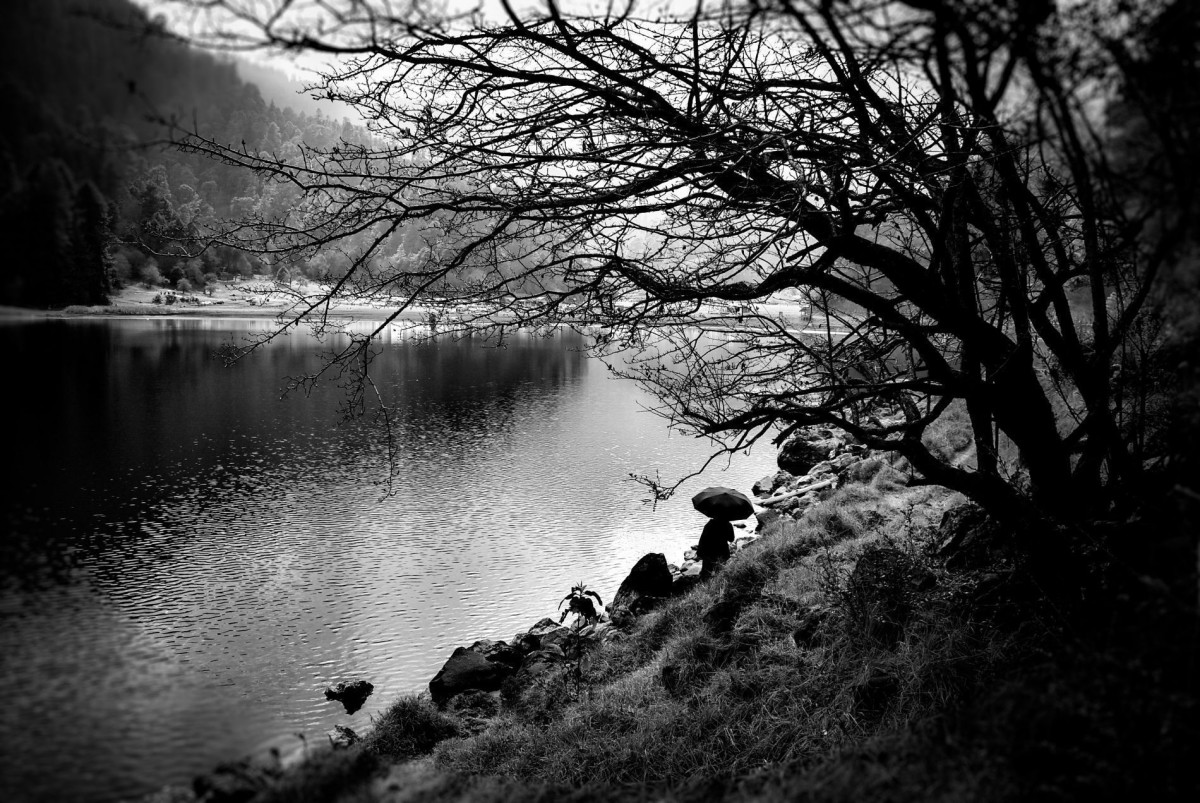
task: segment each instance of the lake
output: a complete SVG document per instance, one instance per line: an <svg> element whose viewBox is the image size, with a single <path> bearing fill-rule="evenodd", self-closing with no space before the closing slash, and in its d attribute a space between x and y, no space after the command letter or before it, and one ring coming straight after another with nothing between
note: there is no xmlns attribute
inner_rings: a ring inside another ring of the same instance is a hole
<svg viewBox="0 0 1200 803"><path fill-rule="evenodd" d="M0 712L0 800L112 802L182 783L226 760L322 743L335 723L361 730L397 696L422 691L455 647L483 638L507 639L547 615L580 580L608 601L633 563L646 552L662 552L675 564L696 540L705 519L691 509L689 496L709 484L748 487L775 467L770 448L712 467L655 510L644 504L645 489L627 479L630 472L676 478L701 466L710 445L669 433L662 420L640 409L647 397L582 353L582 335L514 336L503 350L472 340L415 343L396 333L377 361L377 381L393 404L396 472L389 493L384 433L366 421L338 425L342 393L335 387L280 399L284 378L313 368L317 343L305 334L290 335L231 368L213 356L219 346L270 326L269 320L107 319L0 322L0 342L8 360L8 485L3 504L6 537L0 552L0 682L8 697ZM337 679L371 680L375 694L351 717L321 692Z"/></svg>

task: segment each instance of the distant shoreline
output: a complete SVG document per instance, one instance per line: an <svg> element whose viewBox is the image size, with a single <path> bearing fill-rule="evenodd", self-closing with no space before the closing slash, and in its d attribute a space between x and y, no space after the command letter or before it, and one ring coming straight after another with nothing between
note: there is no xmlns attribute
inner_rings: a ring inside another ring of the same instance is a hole
<svg viewBox="0 0 1200 803"><path fill-rule="evenodd" d="M229 319L278 320L282 322L298 313L297 300L272 291L270 279L260 277L256 279L211 283L211 294L183 294L167 289L130 285L113 294L109 304L88 306L78 305L52 310L0 306L0 320L41 319L76 319L122 317L130 318ZM792 314L791 304L758 304L764 313L785 321L792 332L821 336L825 334L824 317L820 315L802 317ZM395 315L396 306L376 306L364 304L335 304L327 314L334 320L383 322ZM431 311L424 307L413 307L396 316L395 320L409 323L426 321ZM189 300L170 303L154 303L155 296L164 300L169 295ZM736 326L734 316L721 316L713 320ZM835 325L830 332L838 337L847 334L843 325ZM454 327L454 316L444 319L448 327ZM304 316L308 321L318 317L315 311ZM308 294L315 298L320 290L312 289Z"/></svg>

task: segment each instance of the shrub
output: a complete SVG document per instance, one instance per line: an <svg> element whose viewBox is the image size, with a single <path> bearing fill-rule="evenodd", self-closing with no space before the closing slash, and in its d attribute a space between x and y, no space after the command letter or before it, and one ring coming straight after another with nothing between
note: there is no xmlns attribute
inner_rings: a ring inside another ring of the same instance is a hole
<svg viewBox="0 0 1200 803"><path fill-rule="evenodd" d="M159 269L157 261L151 258L146 260L138 270L138 277L145 286L150 287L160 287L166 283L166 281Z"/></svg>
<svg viewBox="0 0 1200 803"><path fill-rule="evenodd" d="M460 735L462 730L458 721L437 710L429 701L412 696L402 698L391 706L373 722L373 728L365 742L366 749L373 754L397 761L429 753L440 741Z"/></svg>

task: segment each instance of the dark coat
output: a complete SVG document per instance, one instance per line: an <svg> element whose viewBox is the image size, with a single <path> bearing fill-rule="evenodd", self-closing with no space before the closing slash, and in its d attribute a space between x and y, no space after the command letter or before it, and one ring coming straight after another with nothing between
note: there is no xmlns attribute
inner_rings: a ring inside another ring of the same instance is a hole
<svg viewBox="0 0 1200 803"><path fill-rule="evenodd" d="M730 555L729 545L734 539L734 531L732 525L726 521L712 519L704 526L697 549L697 557L703 561L722 561L728 559Z"/></svg>

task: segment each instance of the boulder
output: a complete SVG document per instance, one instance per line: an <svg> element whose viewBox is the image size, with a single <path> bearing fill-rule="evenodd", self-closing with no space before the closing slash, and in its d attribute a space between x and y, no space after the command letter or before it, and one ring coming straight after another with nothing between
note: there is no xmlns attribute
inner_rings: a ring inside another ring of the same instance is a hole
<svg viewBox="0 0 1200 803"><path fill-rule="evenodd" d="M667 565L665 556L661 553L647 553L636 563L618 589L609 608L626 610L635 615L646 612L659 602L672 595L673 577Z"/></svg>
<svg viewBox="0 0 1200 803"><path fill-rule="evenodd" d="M861 459L859 455L849 452L844 452L831 459L830 462L834 471L841 472L851 465L857 462Z"/></svg>
<svg viewBox="0 0 1200 803"><path fill-rule="evenodd" d="M772 523L782 518L780 512L770 509L765 509L756 513L758 525L756 531L761 532Z"/></svg>
<svg viewBox="0 0 1200 803"><path fill-rule="evenodd" d="M531 627L527 634L537 638L541 649L549 645L562 643L571 633L570 629L549 618L544 618Z"/></svg>
<svg viewBox="0 0 1200 803"><path fill-rule="evenodd" d="M503 683L501 691L501 698L511 703L520 699L525 691L538 680L569 665L562 649L556 645L530 654L517 673Z"/></svg>
<svg viewBox="0 0 1200 803"><path fill-rule="evenodd" d="M756 482L752 488L752 492L757 496L769 496L786 483L793 477L790 473L781 470L771 475L767 475Z"/></svg>
<svg viewBox="0 0 1200 803"><path fill-rule="evenodd" d="M816 478L829 475L835 473L834 463L830 460L824 460L812 466L807 473L810 478Z"/></svg>
<svg viewBox="0 0 1200 803"><path fill-rule="evenodd" d="M611 622L599 622L594 624L588 625L581 629L578 635L583 638L601 641L605 641L609 635L615 632Z"/></svg>
<svg viewBox="0 0 1200 803"><path fill-rule="evenodd" d="M359 710L373 691L373 685L365 680L356 680L352 681L341 681L334 685L327 688L324 693L327 700L336 700L342 703L347 714L352 714Z"/></svg>
<svg viewBox="0 0 1200 803"><path fill-rule="evenodd" d="M803 436L793 438L785 443L777 456L777 464L782 471L798 476L807 474L812 467L822 461L828 459L828 451L823 451Z"/></svg>
<svg viewBox="0 0 1200 803"><path fill-rule="evenodd" d="M541 649L530 654L526 659L523 666L540 661L555 662L560 662L566 660L566 653L562 646L555 644L546 646Z"/></svg>
<svg viewBox="0 0 1200 803"><path fill-rule="evenodd" d="M514 647L523 655L533 652L541 647L541 639L537 636L527 632L517 634L514 639Z"/></svg>
<svg viewBox="0 0 1200 803"><path fill-rule="evenodd" d="M524 651L503 641L480 640L471 645L470 650L480 654L489 661L501 664L515 670L519 667L524 657L525 653L540 646L540 642L529 650Z"/></svg>
<svg viewBox="0 0 1200 803"><path fill-rule="evenodd" d="M482 655L467 648L458 647L442 668L429 683L430 692L434 703L441 707L454 696L470 691L498 691L504 680L513 673L512 668L501 663L490 661Z"/></svg>

